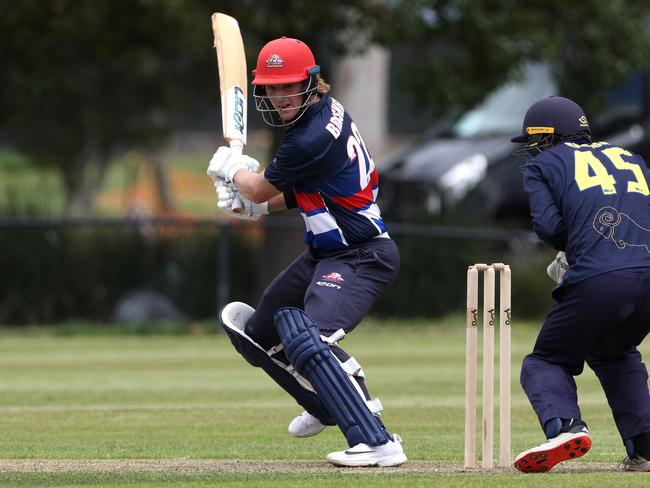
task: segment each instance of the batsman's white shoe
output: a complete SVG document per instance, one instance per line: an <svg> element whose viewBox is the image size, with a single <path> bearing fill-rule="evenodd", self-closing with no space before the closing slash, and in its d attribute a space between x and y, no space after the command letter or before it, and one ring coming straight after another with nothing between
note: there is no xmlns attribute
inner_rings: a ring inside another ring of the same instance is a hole
<svg viewBox="0 0 650 488"><path fill-rule="evenodd" d="M321 423L319 419L313 416L306 411L303 411L300 415L294 418L288 426L288 432L295 437L300 438L310 437L316 435L325 429L327 426Z"/></svg>
<svg viewBox="0 0 650 488"><path fill-rule="evenodd" d="M514 461L515 468L526 473L547 472L557 464L569 459L574 459L582 456L590 450L592 442L585 424L580 423L571 432L564 432L538 446L521 453Z"/></svg>
<svg viewBox="0 0 650 488"><path fill-rule="evenodd" d="M402 440L397 434L393 434L391 439L388 443L378 446L369 446L363 443L358 444L344 451L334 452L330 453L327 457L327 461L337 466L356 467L367 467L378 466L385 467L398 466L406 462L407 458L404 452L401 444Z"/></svg>

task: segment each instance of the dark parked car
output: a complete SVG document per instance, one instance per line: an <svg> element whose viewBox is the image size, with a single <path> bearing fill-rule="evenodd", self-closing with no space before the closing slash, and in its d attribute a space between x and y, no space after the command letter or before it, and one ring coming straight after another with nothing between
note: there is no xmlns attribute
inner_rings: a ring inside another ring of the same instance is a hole
<svg viewBox="0 0 650 488"><path fill-rule="evenodd" d="M418 143L390 160L382 162L382 199L389 201L381 206L391 220L411 220L423 214L423 208L430 216L440 216L454 209L454 215L478 219L524 222L528 220L528 208L526 196L523 190L520 166L524 163L523 157L511 154L518 147L509 141L513 135L520 133L523 116L530 105L541 98L558 93L548 65L532 65L527 70L523 81L506 85L489 95L478 106L462 115L452 124L435 130ZM604 93L601 108L595 111L588 111L594 140L605 140L642 155L650 163L650 75L648 71L636 71L620 85Z"/></svg>

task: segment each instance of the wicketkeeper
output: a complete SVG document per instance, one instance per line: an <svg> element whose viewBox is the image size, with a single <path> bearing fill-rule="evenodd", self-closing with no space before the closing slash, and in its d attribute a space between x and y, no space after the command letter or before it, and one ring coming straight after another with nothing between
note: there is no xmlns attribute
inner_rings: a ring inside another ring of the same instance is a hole
<svg viewBox="0 0 650 488"><path fill-rule="evenodd" d="M538 236L560 252L547 271L559 283L552 293L554 303L543 324L532 353L524 358L521 373L521 383L537 415L548 442L519 454L514 467L525 472L547 471L559 462L579 457L590 450L591 439L579 407L574 377L582 373L585 361L599 378L627 453L619 468L631 471L650 471L650 399L647 370L637 349L650 330L650 171L640 156L606 142L593 142L587 117L576 103L563 97L548 97L532 105L525 115L522 133L511 141L526 143L525 150L530 156L524 168L524 186L529 198L533 227Z"/></svg>

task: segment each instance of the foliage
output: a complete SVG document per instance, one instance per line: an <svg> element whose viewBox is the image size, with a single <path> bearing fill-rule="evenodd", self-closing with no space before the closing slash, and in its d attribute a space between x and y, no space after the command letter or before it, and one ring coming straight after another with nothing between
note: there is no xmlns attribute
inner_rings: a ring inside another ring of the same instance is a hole
<svg viewBox="0 0 650 488"><path fill-rule="evenodd" d="M218 308L217 279L218 270L217 249L227 236L215 228L199 229L189 226L154 226L150 224L125 223L121 226L48 226L5 229L0 234L0 268L7 270L0 285L0 323L16 325L54 323L75 319L94 321L111 321L117 304L132 292L141 291L157 293L171 301L185 319L214 317ZM244 301L251 301L250 283L254 281L255 263L248 238L237 234L231 238L231 262L237 264L237 273L231 273L231 293Z"/></svg>
<svg viewBox="0 0 650 488"><path fill-rule="evenodd" d="M525 62L533 60L553 61L563 93L583 103L635 68L648 64L650 42L643 23L650 12L650 3L636 0L561 2L506 0L430 0L313 2L308 0L197 0L118 0L99 2L88 0L0 0L0 28L4 40L0 55L0 128L19 149L40 166L51 166L62 173L69 214L88 214L111 159L122 151L136 146L152 150L164 141L180 111L193 114L217 105L216 75L209 16L216 9L233 15L239 19L247 45L248 65L253 66L261 44L280 35L300 37L311 45L327 77L333 55L346 51L359 52L373 39L411 60L401 79L405 88L416 96L420 109L436 115L474 104L486 93L516 75Z"/></svg>
<svg viewBox="0 0 650 488"><path fill-rule="evenodd" d="M214 80L214 63L209 22L198 23L196 18L203 18L192 4L180 1L120 0L105 2L82 0L27 0L20 2L3 0L0 4L0 29L5 39L0 55L0 81L3 87L0 96L0 123L14 143L40 165L55 167L62 173L68 198L68 209L75 213L83 213L92 202L94 192L104 176L108 162L120 149L134 145L151 147L161 142L169 129L170 114L203 90L199 88Z"/></svg>
<svg viewBox="0 0 650 488"><path fill-rule="evenodd" d="M421 106L435 113L444 113L452 106L469 107L479 101L485 94L511 78L519 76L522 65L530 61L548 61L554 65L561 93L585 105L601 91L614 85L633 70L650 64L650 39L647 29L647 20L650 15L650 4L641 0L563 2L503 0L403 0L399 2L373 2L374 39L388 46L418 47L409 70L404 75L404 84L410 92L417 95Z"/></svg>
<svg viewBox="0 0 650 488"><path fill-rule="evenodd" d="M52 168L34 168L29 162L25 155L16 151L0 150L0 213L4 216L35 216L60 215L62 206L63 190L60 180L60 175Z"/></svg>
<svg viewBox="0 0 650 488"><path fill-rule="evenodd" d="M454 312L464 310L466 302L466 271L469 264L480 263L505 262L511 266L512 278L512 306L518 317L538 319L545 316L552 304L550 293L554 283L546 276L546 268L555 255L549 247L539 251L533 247L516 251L513 243L494 241L483 241L476 239L438 238L423 238L416 236L392 235L399 247L401 258L400 272L395 281L385 293L381 295L371 310L372 315L376 317L441 317Z"/></svg>
<svg viewBox="0 0 650 488"><path fill-rule="evenodd" d="M222 234L216 227L198 227L192 224L182 225L106 221L103 225L42 223L4 229L0 234L0 269L7 270L0 284L0 324L39 324L75 320L105 321L111 319L118 303L131 292L144 290L158 293L169 299L188 321L200 320L215 316L218 305L218 286L222 275L218 260L220 245L230 239L229 273L231 298L253 304L260 300L255 285L264 256L260 250L261 240L257 230L246 226L231 228L231 235ZM371 310L372 317L439 317L465 309L467 265L479 262L507 262L512 268L512 303L518 317L541 317L549 311L552 283L544 270L554 256L554 251L533 248L513 249L511 243L396 233L392 235L400 249L401 269L395 282L381 296ZM281 268L296 257L274 250L273 264Z"/></svg>

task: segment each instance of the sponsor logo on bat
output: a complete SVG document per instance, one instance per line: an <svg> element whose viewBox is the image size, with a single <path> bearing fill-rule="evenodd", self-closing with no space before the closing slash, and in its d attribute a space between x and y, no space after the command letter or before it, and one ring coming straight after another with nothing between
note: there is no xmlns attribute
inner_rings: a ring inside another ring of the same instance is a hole
<svg viewBox="0 0 650 488"><path fill-rule="evenodd" d="M233 120L237 131L243 134L245 131L245 101L243 92L240 87L234 87L233 94Z"/></svg>

